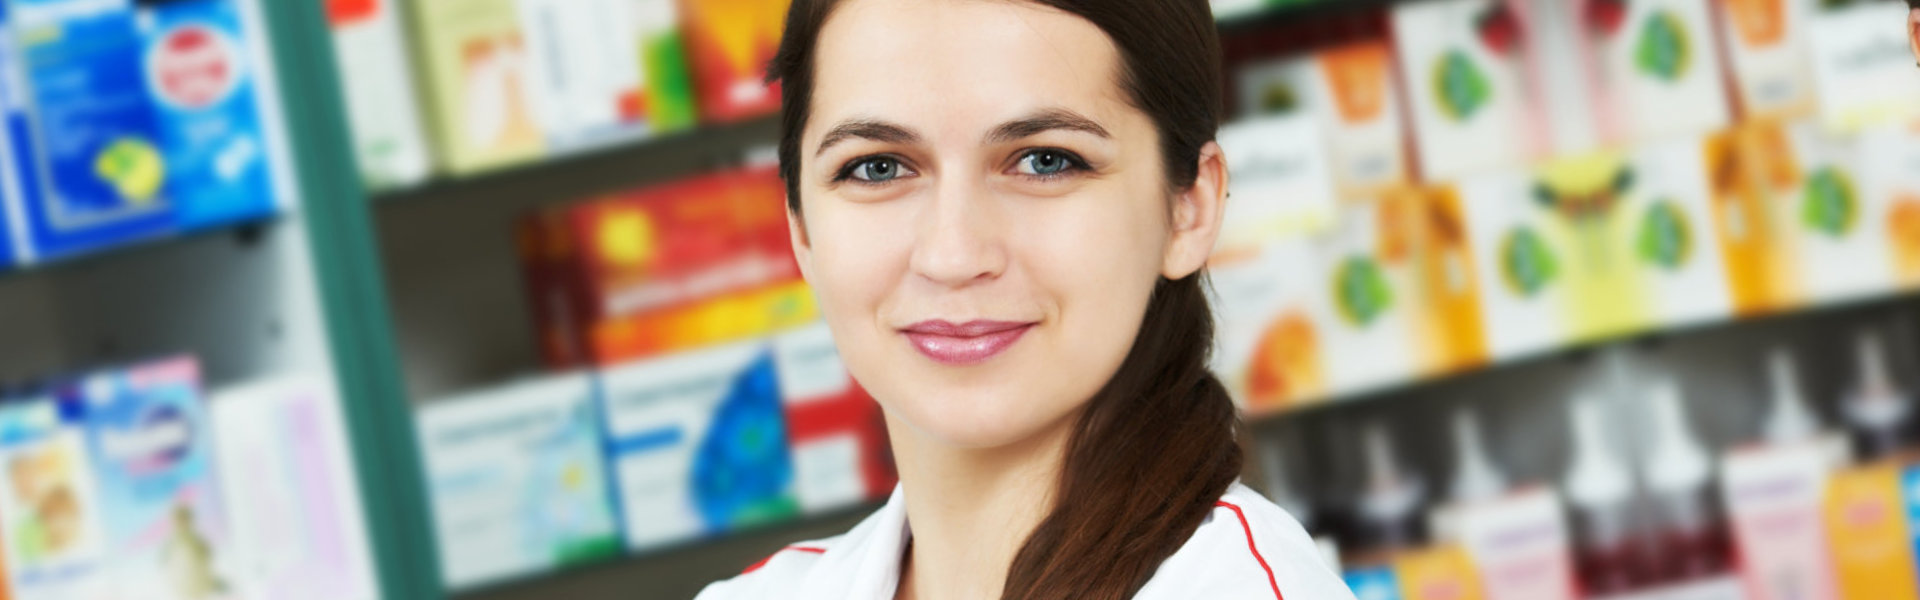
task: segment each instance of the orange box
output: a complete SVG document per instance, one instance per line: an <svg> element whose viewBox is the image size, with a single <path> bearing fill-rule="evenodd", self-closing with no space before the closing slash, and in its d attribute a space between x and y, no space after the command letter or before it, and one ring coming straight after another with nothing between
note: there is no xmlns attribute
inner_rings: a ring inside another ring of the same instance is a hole
<svg viewBox="0 0 1920 600"><path fill-rule="evenodd" d="M1916 577L1914 548L1902 495L1901 470L1896 464L1883 464L1852 469L1837 473L1829 480L1825 508L1830 550L1842 597L1848 600L1920 600L1920 577Z"/></svg>
<svg viewBox="0 0 1920 600"><path fill-rule="evenodd" d="M780 104L780 87L764 83L764 70L777 51L789 2L785 0L679 0L684 35L703 121L730 122L776 112Z"/></svg>

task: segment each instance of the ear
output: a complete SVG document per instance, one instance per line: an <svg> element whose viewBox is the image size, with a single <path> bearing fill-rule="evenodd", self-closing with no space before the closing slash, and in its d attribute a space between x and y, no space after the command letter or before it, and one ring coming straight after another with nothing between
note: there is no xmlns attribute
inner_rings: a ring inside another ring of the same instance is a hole
<svg viewBox="0 0 1920 600"><path fill-rule="evenodd" d="M1915 56L1916 64L1920 64L1920 5L1913 5L1909 12L1909 16L1907 22L1907 31L1909 32L1910 46Z"/></svg>
<svg viewBox="0 0 1920 600"><path fill-rule="evenodd" d="M1201 150L1198 165L1197 177L1191 186L1178 197L1172 211L1171 235L1163 257L1163 276L1171 280L1183 279L1203 268L1211 255L1218 236L1227 199L1229 175L1223 150L1216 142L1208 142Z"/></svg>
<svg viewBox="0 0 1920 600"><path fill-rule="evenodd" d="M804 217L798 210L788 209L786 213L789 230L789 237L792 250L803 279L811 281L811 246L805 225Z"/></svg>

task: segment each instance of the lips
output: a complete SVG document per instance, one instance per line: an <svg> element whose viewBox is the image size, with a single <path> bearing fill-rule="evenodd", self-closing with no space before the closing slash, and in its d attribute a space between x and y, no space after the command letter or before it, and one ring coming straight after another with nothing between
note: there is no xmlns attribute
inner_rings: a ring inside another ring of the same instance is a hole
<svg viewBox="0 0 1920 600"><path fill-rule="evenodd" d="M918 323L900 330L915 348L929 358L942 364L959 366L982 363L1000 354L1020 340L1036 323L978 320L959 324L934 320Z"/></svg>

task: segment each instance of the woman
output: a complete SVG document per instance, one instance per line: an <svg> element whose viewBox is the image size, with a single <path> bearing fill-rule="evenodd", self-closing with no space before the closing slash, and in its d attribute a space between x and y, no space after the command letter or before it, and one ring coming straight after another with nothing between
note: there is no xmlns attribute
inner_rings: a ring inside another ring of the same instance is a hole
<svg viewBox="0 0 1920 600"><path fill-rule="evenodd" d="M1235 408L1205 365L1213 331L1201 275L1219 228L1228 179L1223 154L1213 140L1221 116L1221 68L1215 27L1206 0L794 0L771 76L785 84L781 160L796 255L851 373L883 405L902 484L887 505L843 537L789 546L735 579L713 585L699 598L913 599L1352 598L1291 517L1240 483Z"/></svg>

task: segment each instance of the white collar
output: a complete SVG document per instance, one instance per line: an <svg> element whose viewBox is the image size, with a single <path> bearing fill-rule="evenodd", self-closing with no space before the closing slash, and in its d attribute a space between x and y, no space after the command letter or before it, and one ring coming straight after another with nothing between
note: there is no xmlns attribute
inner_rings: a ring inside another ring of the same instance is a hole
<svg viewBox="0 0 1920 600"><path fill-rule="evenodd" d="M824 553L801 586L799 597L806 598L860 600L889 600L895 596L899 584L900 568L910 536L903 488L896 485L886 504L838 540L829 551Z"/></svg>

